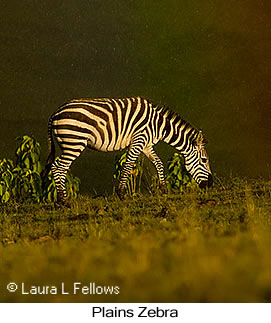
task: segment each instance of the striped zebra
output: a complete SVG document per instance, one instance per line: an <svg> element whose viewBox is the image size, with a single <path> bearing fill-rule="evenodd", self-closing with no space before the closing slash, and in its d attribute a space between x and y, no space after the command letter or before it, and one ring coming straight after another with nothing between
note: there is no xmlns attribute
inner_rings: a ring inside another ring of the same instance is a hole
<svg viewBox="0 0 271 323"><path fill-rule="evenodd" d="M205 148L206 141L201 131L193 127L179 116L168 109L154 105L148 99L140 97L117 99L108 98L88 99L73 99L58 108L48 121L48 140L50 153L46 165L46 174L51 168L57 189L57 201L65 204L66 198L65 180L67 172L74 160L79 157L86 147L100 151L117 151L129 147L127 158L122 170L118 188L118 193L121 198L124 197L126 181L134 164L141 153L145 154L155 166L158 174L162 192L166 192L163 164L152 147L160 141L164 141L177 149L184 157L186 168L201 188L212 185L212 177L207 154ZM62 151L59 159L55 160L55 148L53 134Z"/></svg>

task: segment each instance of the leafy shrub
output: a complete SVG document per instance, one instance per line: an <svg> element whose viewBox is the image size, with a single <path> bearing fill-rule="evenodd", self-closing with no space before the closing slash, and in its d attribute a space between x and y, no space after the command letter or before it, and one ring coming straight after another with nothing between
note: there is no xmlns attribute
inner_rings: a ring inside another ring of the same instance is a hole
<svg viewBox="0 0 271 323"><path fill-rule="evenodd" d="M184 165L184 159L181 154L175 153L174 153L172 157L168 160L167 165L167 171L166 180L168 184L168 188L174 193L179 193L185 190L186 188L191 186L195 184L195 182L192 178L192 177L187 171Z"/></svg>
<svg viewBox="0 0 271 323"><path fill-rule="evenodd" d="M131 196L135 195L137 191L141 190L142 181L143 169L143 157L140 156L137 161L135 165L134 165L128 178L126 186L128 195ZM123 166L127 159L127 151L125 151L125 152L121 154L121 156L116 158L115 166L115 170L113 176L113 178L119 181L120 180L121 172Z"/></svg>
<svg viewBox="0 0 271 323"><path fill-rule="evenodd" d="M42 176L43 169L40 158L40 144L35 139L28 136L25 136L17 138L17 145L15 153L15 164L11 160L5 159L0 160L0 202L4 203L9 201L12 198L18 201L49 202L54 202L57 198L56 186L50 171L47 177L43 179ZM67 194L69 198L75 198L78 193L80 180L68 173L66 183Z"/></svg>
<svg viewBox="0 0 271 323"><path fill-rule="evenodd" d="M21 137L17 138L17 147L15 152L16 160L15 165L20 168L24 170L30 170L34 172L41 173L42 169L41 163L40 160L40 144L33 138L26 136Z"/></svg>

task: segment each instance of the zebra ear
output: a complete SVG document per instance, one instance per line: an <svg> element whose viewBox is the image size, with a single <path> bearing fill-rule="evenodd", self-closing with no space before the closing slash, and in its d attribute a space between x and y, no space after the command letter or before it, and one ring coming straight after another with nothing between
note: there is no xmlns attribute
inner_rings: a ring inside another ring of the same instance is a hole
<svg viewBox="0 0 271 323"><path fill-rule="evenodd" d="M204 135L203 134L201 130L200 130L197 137L196 141L198 145L206 145L208 142Z"/></svg>

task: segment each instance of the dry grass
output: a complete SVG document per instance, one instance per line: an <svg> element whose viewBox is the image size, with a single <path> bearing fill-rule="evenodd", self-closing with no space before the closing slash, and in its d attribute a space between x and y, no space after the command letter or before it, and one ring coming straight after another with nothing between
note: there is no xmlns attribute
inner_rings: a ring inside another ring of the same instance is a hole
<svg viewBox="0 0 271 323"><path fill-rule="evenodd" d="M229 183L219 184L207 192L193 191L177 196L143 195L121 202L115 197L93 199L87 196L81 196L73 202L71 209L56 209L51 205L26 204L20 205L13 204L1 207L0 248L0 300L10 302L69 302L190 302L271 302L271 259L270 255L271 235L271 183L264 181L248 181L232 178ZM4 286L11 281L19 285L24 281L26 286L37 285L59 285L64 281L68 290L72 289L72 283L78 281L86 285L93 281L98 285L118 285L121 292L117 295L49 295L22 295L19 291L9 294Z"/></svg>

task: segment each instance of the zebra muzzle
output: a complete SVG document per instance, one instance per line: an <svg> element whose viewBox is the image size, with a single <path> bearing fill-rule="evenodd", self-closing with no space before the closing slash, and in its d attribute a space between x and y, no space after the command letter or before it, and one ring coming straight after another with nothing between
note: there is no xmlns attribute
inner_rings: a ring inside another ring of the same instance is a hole
<svg viewBox="0 0 271 323"><path fill-rule="evenodd" d="M199 187L202 189L209 187L211 187L213 183L213 179L211 174L209 174L208 179L208 180L200 182Z"/></svg>

